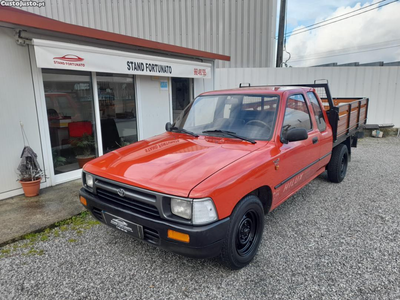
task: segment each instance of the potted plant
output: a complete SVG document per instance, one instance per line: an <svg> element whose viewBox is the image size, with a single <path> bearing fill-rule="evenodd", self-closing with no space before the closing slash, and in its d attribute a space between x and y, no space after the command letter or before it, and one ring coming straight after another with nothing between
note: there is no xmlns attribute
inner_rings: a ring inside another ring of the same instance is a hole
<svg viewBox="0 0 400 300"><path fill-rule="evenodd" d="M85 132L82 136L71 141L71 144L75 147L77 155L76 158L78 161L80 169L81 168L85 165L84 164L91 160L95 158L94 152L94 148L95 144L94 137L86 133Z"/></svg>
<svg viewBox="0 0 400 300"><path fill-rule="evenodd" d="M59 152L60 151L53 150L52 153L53 158L53 162L54 168L60 167L65 165L65 164L67 160L66 158L61 156Z"/></svg>
<svg viewBox="0 0 400 300"><path fill-rule="evenodd" d="M33 197L38 195L40 188L40 184L43 173L37 161L37 156L35 152L29 147L25 147L21 155L21 161L18 167L19 174L18 175L18 179L23 189L24 193L26 197Z"/></svg>

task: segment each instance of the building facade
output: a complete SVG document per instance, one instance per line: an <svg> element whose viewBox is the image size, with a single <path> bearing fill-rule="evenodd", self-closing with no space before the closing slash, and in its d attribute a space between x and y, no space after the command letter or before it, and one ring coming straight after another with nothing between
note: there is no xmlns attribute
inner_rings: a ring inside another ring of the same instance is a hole
<svg viewBox="0 0 400 300"><path fill-rule="evenodd" d="M43 8L22 8L30 12L67 23L101 30L194 49L227 55L231 57L230 61L216 61L216 68L267 67L275 67L275 59L277 0L67 0L46 0Z"/></svg>
<svg viewBox="0 0 400 300"><path fill-rule="evenodd" d="M172 122L195 95L214 88L215 60L229 61L229 56L171 45L64 23L18 9L0 7L0 70L2 79L0 83L0 101L2 105L0 112L0 139L1 143L0 168L0 200L23 193L17 178L17 170L23 146L30 146L38 154L38 161L44 172L41 183L42 188L80 178L82 165L88 159L99 156L134 142L164 132L165 122Z"/></svg>

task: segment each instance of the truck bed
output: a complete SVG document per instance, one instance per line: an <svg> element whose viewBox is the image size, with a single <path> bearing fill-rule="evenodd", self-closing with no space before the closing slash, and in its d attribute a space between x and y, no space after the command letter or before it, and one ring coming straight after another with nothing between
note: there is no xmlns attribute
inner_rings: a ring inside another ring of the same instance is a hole
<svg viewBox="0 0 400 300"><path fill-rule="evenodd" d="M367 121L367 115L369 100L368 98L360 97L356 98L332 98L334 106L331 107L327 98L321 98L324 105L324 108L327 112L329 120L333 131L334 145L339 144L343 141L349 136L353 136L354 135L363 128Z"/></svg>

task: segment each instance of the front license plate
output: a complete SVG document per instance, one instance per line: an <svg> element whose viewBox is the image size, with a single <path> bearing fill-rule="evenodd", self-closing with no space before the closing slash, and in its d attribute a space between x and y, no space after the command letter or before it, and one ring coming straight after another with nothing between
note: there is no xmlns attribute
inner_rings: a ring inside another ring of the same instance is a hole
<svg viewBox="0 0 400 300"><path fill-rule="evenodd" d="M143 239L143 226L134 223L119 217L113 215L106 212L103 212L104 218L107 224L108 225L124 232L134 236L135 237L141 239Z"/></svg>

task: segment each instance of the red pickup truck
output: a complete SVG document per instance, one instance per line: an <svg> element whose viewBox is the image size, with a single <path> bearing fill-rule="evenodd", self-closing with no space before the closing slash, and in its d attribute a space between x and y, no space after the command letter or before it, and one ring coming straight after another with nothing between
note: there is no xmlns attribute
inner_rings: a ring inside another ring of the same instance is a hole
<svg viewBox="0 0 400 300"><path fill-rule="evenodd" d="M338 183L344 179L351 153L351 147L357 145L357 133L367 121L368 98L332 99L327 83L310 85L250 87L227 90L207 92L200 95L183 111L174 124L167 123L165 133L111 152L86 164L83 170L83 187L80 191L80 201L99 221L147 242L186 256L201 258L207 258L220 255L224 263L231 269L238 269L247 265L256 254L264 228L264 215L270 212L309 182L326 170L331 181ZM323 98L318 96L318 89L324 92Z"/></svg>

